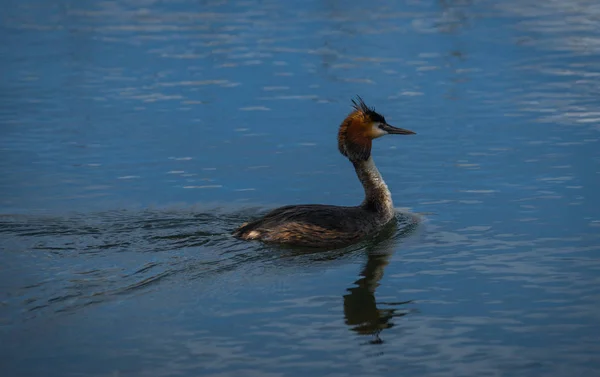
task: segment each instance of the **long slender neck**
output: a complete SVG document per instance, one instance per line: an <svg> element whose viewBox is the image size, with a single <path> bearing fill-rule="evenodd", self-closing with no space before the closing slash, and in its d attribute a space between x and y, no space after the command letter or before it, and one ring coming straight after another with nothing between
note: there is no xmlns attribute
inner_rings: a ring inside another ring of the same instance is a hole
<svg viewBox="0 0 600 377"><path fill-rule="evenodd" d="M389 190L374 162L371 156L366 161L352 161L358 177L362 184L365 191L365 198L361 206L366 209L375 212L382 217L385 221L389 221L393 217L394 209L392 198Z"/></svg>

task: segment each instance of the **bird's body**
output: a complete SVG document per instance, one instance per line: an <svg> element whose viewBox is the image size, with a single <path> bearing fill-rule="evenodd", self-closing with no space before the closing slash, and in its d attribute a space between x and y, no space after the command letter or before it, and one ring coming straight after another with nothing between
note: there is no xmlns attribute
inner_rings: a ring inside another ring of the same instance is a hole
<svg viewBox="0 0 600 377"><path fill-rule="evenodd" d="M338 136L338 145L340 152L352 162L365 191L365 198L359 206L339 206L314 204L308 205L293 205L277 208L258 220L243 225L234 231L234 236L242 239L311 247L336 247L350 244L378 231L392 219L395 213L391 194L371 156L371 140L389 133L404 134L413 134L414 132L389 126L383 117L365 105L360 96L357 102L353 101L355 110L342 123Z"/></svg>

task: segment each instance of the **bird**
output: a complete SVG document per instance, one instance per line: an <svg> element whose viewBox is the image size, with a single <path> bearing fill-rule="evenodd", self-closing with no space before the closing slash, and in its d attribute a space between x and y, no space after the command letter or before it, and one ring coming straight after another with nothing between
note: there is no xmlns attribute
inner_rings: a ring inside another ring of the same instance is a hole
<svg viewBox="0 0 600 377"><path fill-rule="evenodd" d="M364 189L364 200L358 206L341 206L318 204L289 205L274 209L259 219L243 224L233 231L233 236L242 240L258 240L266 243L319 248L340 247L353 244L379 231L396 216L391 194L374 162L371 152L373 140L386 135L414 135L414 131L389 125L383 116L367 105L359 95L355 98L351 100L353 110L343 121L339 127L337 139L339 152L351 162Z"/></svg>

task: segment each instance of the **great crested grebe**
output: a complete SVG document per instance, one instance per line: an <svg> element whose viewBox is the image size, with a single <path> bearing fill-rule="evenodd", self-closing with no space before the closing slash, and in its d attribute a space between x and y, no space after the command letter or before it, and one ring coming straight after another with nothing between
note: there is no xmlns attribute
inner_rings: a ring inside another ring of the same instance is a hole
<svg viewBox="0 0 600 377"><path fill-rule="evenodd" d="M356 100L352 100L354 110L344 120L340 126L338 134L338 150L351 161L364 188L365 198L359 206L339 206L314 204L308 205L293 205L281 207L273 210L260 219L244 224L233 232L233 236L246 240L260 240L266 242L312 247L330 247L348 245L379 230L394 218L395 212L391 194L371 156L372 140L388 134L412 135L416 132L388 125L384 117L368 106L358 95Z"/></svg>

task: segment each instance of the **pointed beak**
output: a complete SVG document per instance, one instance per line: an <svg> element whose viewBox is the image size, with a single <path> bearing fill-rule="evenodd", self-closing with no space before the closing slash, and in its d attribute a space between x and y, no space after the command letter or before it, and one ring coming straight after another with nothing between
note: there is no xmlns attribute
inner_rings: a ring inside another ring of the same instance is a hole
<svg viewBox="0 0 600 377"><path fill-rule="evenodd" d="M408 135L416 134L415 132L405 129L392 126L388 124L385 124L380 128L385 131L389 134L393 134Z"/></svg>

